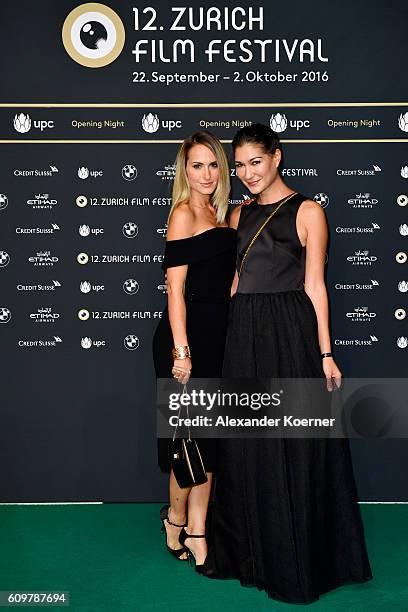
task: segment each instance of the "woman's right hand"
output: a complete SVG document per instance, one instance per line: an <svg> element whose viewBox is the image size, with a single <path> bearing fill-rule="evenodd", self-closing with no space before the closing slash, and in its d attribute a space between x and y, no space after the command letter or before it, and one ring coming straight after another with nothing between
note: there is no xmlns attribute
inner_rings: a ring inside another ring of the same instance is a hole
<svg viewBox="0 0 408 612"><path fill-rule="evenodd" d="M175 359L174 364L172 370L173 376L182 384L186 384L190 377L192 367L191 358L186 358L182 359Z"/></svg>

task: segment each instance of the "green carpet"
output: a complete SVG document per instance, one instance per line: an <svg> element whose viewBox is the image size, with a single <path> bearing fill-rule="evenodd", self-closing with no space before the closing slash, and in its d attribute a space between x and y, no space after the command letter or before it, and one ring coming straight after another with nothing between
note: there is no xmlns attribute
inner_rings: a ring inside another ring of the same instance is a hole
<svg viewBox="0 0 408 612"><path fill-rule="evenodd" d="M164 535L160 534L159 504L105 504L101 505L35 506L0 506L0 590L63 590L70 591L70 607L49 609L66 609L73 612L124 611L231 611L268 610L287 611L305 609L322 612L350 610L354 612L404 612L408 610L407 545L408 505L361 505L369 555L374 578L367 583L342 587L322 596L318 602L306 606L292 605L268 599L265 593L254 588L244 588L235 580L210 580L196 574L188 564L173 559L164 548Z"/></svg>

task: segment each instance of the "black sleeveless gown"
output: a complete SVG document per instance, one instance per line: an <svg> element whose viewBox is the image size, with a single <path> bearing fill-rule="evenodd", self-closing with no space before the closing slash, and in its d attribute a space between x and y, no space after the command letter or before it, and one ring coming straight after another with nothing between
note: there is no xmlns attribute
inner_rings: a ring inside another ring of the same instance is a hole
<svg viewBox="0 0 408 612"><path fill-rule="evenodd" d="M216 227L189 238L167 241L162 269L188 264L188 269L185 284L186 320L187 337L191 352L192 366L191 376L197 378L221 377L231 285L235 271L236 255L236 230L226 227ZM156 378L172 378L171 370L173 365L172 350L174 344L168 314L167 305L153 337L153 355ZM211 472L216 471L217 441L212 439L201 439L197 441L202 455L206 471ZM169 472L168 439L158 439L158 462L162 471Z"/></svg>
<svg viewBox="0 0 408 612"><path fill-rule="evenodd" d="M211 525L213 547L208 559L209 571L215 577L240 579L242 586L254 585L266 591L269 597L293 603L309 603L318 599L320 594L349 582L364 582L372 577L365 543L348 439L310 439L269 439L225 439L219 441L219 459ZM305 196L297 194L282 206L256 240L244 263L237 292L231 299L223 372L226 377L305 378L324 377L318 342L317 320L312 302L304 290L305 254L296 230L296 214ZM242 207L237 234L238 244L237 270L250 239L279 202L266 205L253 203Z"/></svg>

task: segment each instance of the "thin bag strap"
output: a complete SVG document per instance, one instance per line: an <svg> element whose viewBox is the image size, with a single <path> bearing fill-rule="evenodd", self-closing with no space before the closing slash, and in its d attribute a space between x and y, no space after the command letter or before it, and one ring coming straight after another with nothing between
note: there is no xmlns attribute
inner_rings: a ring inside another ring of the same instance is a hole
<svg viewBox="0 0 408 612"><path fill-rule="evenodd" d="M238 277L240 277L243 265L249 251L258 237L261 232L267 224L276 213L283 204L285 203L295 195L298 193L294 192L282 200L282 201L277 207L268 217L263 223L258 230L251 240L243 256L238 274Z"/></svg>
<svg viewBox="0 0 408 612"><path fill-rule="evenodd" d="M176 424L172 440L174 442L176 436L177 430L179 423L180 416L182 404L180 402L180 406L178 411L177 420L177 424ZM187 390L187 386L185 383L183 386L183 390L181 394L182 397L185 393L186 394L188 395ZM191 437L190 426L188 424L188 438L190 441ZM187 420L189 417L188 404L187 406L186 404L186 408Z"/></svg>

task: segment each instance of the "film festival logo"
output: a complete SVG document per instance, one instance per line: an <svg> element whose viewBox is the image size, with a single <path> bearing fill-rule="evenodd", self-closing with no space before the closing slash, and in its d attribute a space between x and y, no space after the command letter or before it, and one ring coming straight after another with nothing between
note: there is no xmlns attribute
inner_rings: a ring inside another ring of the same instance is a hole
<svg viewBox="0 0 408 612"><path fill-rule="evenodd" d="M69 13L64 22L62 30L62 40L66 51L71 58L80 65L91 68L100 68L112 63L120 54L124 46L125 40L125 30L122 22L117 13L107 6L99 3L87 3L78 6Z"/></svg>

